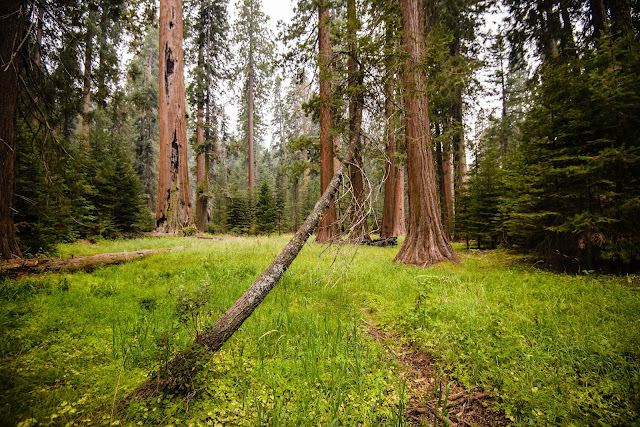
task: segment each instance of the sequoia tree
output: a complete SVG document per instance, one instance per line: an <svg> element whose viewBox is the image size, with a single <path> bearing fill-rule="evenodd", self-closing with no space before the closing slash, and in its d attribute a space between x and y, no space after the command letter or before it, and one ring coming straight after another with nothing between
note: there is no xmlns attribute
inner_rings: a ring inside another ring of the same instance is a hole
<svg viewBox="0 0 640 427"><path fill-rule="evenodd" d="M428 101L426 94L426 79L420 67L424 60L424 18L418 0L401 0L402 32L402 44L405 55L403 74L405 111L406 119L405 129L407 154L409 211L408 234L394 261L425 266L448 260L457 261L457 256L445 237L439 210L437 188L431 144Z"/></svg>
<svg viewBox="0 0 640 427"><path fill-rule="evenodd" d="M329 10L326 0L321 0L319 6L318 38L319 52L319 88L320 130L320 164L321 192L324 193L334 174L334 162L333 143L330 133L330 127L332 122L331 113L330 48ZM316 238L316 242L329 242L335 240L338 236L338 231L335 204L333 198L321 218Z"/></svg>
<svg viewBox="0 0 640 427"><path fill-rule="evenodd" d="M399 143L396 139L396 126L397 122L395 102L394 103L396 79L396 72L394 68L394 61L397 45L397 22L396 13L387 14L385 34L385 71L384 96L386 152L384 201L383 206L383 216L380 235L383 239L406 234L404 208L404 167L396 157ZM389 6L395 9L398 4L390 0Z"/></svg>
<svg viewBox="0 0 640 427"><path fill-rule="evenodd" d="M13 218L14 214L14 202L16 159L16 116L18 96L18 79L20 60L17 55L23 41L24 34L26 10L24 2L17 0L0 1L0 92L4 98L0 104L0 120L2 124L0 128L0 160L1 164L0 173L0 256L4 259L9 259L22 256L17 240Z"/></svg>
<svg viewBox="0 0 640 427"><path fill-rule="evenodd" d="M357 30L359 23L357 16L355 0L347 0L347 13L348 19L347 36L349 48L349 54L347 62L348 70L349 105L349 135L350 141L356 148L354 160L349 166L352 195L350 210L351 218L351 227L349 239L355 242L360 242L364 240L370 240L367 223L364 188L364 179L361 149L361 130L364 99L363 88L363 73L358 62L358 51Z"/></svg>
<svg viewBox="0 0 640 427"><path fill-rule="evenodd" d="M174 233L185 227L193 224L189 187L187 149L184 72L182 0L161 0L160 5L160 26L159 36L160 52L159 75L159 135L160 139L158 196L156 214L156 229L162 232Z"/></svg>

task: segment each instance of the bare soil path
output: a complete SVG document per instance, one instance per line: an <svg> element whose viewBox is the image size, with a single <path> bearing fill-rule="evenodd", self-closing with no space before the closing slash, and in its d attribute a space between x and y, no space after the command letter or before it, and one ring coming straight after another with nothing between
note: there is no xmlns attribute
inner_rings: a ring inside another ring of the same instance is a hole
<svg viewBox="0 0 640 427"><path fill-rule="evenodd" d="M444 426L507 426L511 422L503 415L492 408L496 400L493 392L476 389L467 390L440 370L431 355L408 345L400 345L401 340L396 336L379 328L369 317L366 309L362 309L368 319L364 322L370 335L384 346L399 361L409 396L409 402L405 412L407 420L415 425Z"/></svg>

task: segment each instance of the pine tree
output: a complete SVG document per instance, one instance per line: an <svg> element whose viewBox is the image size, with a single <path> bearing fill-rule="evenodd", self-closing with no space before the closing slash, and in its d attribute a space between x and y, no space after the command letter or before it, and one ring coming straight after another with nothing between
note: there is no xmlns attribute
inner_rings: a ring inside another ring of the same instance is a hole
<svg viewBox="0 0 640 427"><path fill-rule="evenodd" d="M158 178L158 153L157 142L159 137L158 116L158 77L159 73L158 38L158 31L157 26L150 26L144 38L138 54L129 64L128 79L126 89L133 112L130 116L129 125L133 130L131 141L135 151L135 168L142 186L145 200L149 210L155 211L156 205Z"/></svg>
<svg viewBox="0 0 640 427"><path fill-rule="evenodd" d="M260 122L260 109L255 106L265 104L271 80L269 75L274 46L267 26L268 18L261 9L260 0L239 0L237 4L238 17L233 26L233 36L236 55L236 75L240 76L243 81L242 102L242 128L246 136L247 146L247 163L248 175L247 184L250 191L254 191L256 175L255 168L255 142L257 126Z"/></svg>
<svg viewBox="0 0 640 427"><path fill-rule="evenodd" d="M259 234L271 234L274 230L276 225L276 221L274 209L274 202L271 188L267 182L263 181L260 187L255 207L255 231Z"/></svg>

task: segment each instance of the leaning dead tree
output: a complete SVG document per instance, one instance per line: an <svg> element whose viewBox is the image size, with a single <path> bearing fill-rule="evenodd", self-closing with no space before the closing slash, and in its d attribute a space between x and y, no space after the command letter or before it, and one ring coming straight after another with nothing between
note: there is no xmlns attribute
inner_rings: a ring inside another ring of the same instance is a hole
<svg viewBox="0 0 640 427"><path fill-rule="evenodd" d="M316 227L322 214L327 210L333 197L339 186L346 167L353 160L355 145L352 141L340 166L312 211L290 241L266 269L245 292L214 324L198 335L190 348L177 354L174 358L152 375L121 403L125 403L132 398L143 400L153 396L165 390L180 391L189 390L189 383L196 369L198 359L205 353L218 351L222 346L244 322L262 302L294 260Z"/></svg>

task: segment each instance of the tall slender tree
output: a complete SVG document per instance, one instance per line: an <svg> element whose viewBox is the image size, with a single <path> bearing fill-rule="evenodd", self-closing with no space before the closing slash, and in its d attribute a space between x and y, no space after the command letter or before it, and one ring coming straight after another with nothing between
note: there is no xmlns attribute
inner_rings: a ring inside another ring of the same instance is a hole
<svg viewBox="0 0 640 427"><path fill-rule="evenodd" d="M187 154L186 117L186 99L184 81L184 69L182 0L161 0L160 5L159 40L160 48L159 81L159 128L160 144L158 196L156 214L156 228L161 232L175 233L185 227L193 224L191 199L190 201Z"/></svg>
<svg viewBox="0 0 640 427"><path fill-rule="evenodd" d="M211 159L216 149L216 143L218 132L216 124L218 121L215 94L219 88L226 66L226 61L228 49L226 38L228 31L226 1L222 0L202 1L192 3L196 6L195 15L190 17L194 25L195 41L191 57L195 57L197 64L193 73L194 77L191 89L192 99L196 112L196 139L195 143L196 157L196 225L199 231L204 231L208 223L209 199L209 178L211 167Z"/></svg>
<svg viewBox="0 0 640 427"><path fill-rule="evenodd" d="M424 58L424 16L417 0L401 0L402 32L402 44L405 55L403 75L406 122L405 126L407 154L409 211L408 234L394 261L425 266L448 260L457 260L457 256L445 237L440 216L430 134L428 101L426 93L426 80L421 68Z"/></svg>
<svg viewBox="0 0 640 427"><path fill-rule="evenodd" d="M320 147L320 166L321 190L323 194L334 174L334 158L333 141L329 131L332 123L331 112L331 76L330 63L331 59L330 36L330 19L329 8L327 0L320 0L318 7L319 18L318 23L318 37L319 55L318 59L319 79ZM316 238L316 242L328 242L336 240L339 236L337 223L337 219L334 199L332 198L330 203L323 215L320 222Z"/></svg>
<svg viewBox="0 0 640 427"><path fill-rule="evenodd" d="M350 208L351 224L349 236L350 241L359 242L370 239L367 223L367 218L364 189L364 177L362 157L361 133L364 97L364 82L363 73L358 63L359 55L357 32L360 24L358 19L355 0L347 0L347 35L349 54L347 62L348 72L349 114L349 134L350 144L355 145L356 149L353 162L349 165L352 196Z"/></svg>
<svg viewBox="0 0 640 427"><path fill-rule="evenodd" d="M381 237L386 238L405 234L404 197L404 167L398 159L399 147L397 139L397 134L398 111L395 105L395 88L397 81L395 64L397 56L398 29L400 24L397 14L399 5L394 1L388 1L385 5L391 9L386 15L385 27L385 54L384 65L385 69L384 94L385 134L386 142L385 185L384 189L383 218L380 233Z"/></svg>
<svg viewBox="0 0 640 427"><path fill-rule="evenodd" d="M135 135L133 143L135 150L135 167L144 191L144 197L151 212L155 211L156 205L158 178L158 149L157 142L159 138L158 127L158 93L159 83L158 78L159 74L158 70L159 64L158 30L156 21L155 25L149 27L140 47L138 54L129 64L129 79L126 89L132 105L137 113L131 116L131 125Z"/></svg>
<svg viewBox="0 0 640 427"><path fill-rule="evenodd" d="M95 25L97 17L97 9L90 7L86 17L85 28L85 45L84 58L83 87L82 91L83 99L82 122L81 136L84 152L88 152L90 147L90 125L91 95L92 67L94 51L93 51L95 32Z"/></svg>
<svg viewBox="0 0 640 427"><path fill-rule="evenodd" d="M268 18L262 10L260 0L241 0L237 3L238 17L234 25L234 41L236 45L237 59L237 72L244 79L244 90L242 95L243 105L243 114L246 118L242 128L246 129L248 173L247 184L250 192L254 192L256 175L255 147L256 133L261 116L260 111L256 109L256 98L262 104L266 103L271 80L269 71L270 67L270 61L273 51L273 43L267 26Z"/></svg>

